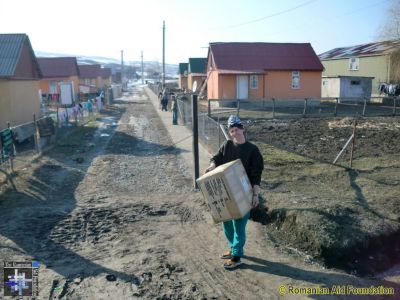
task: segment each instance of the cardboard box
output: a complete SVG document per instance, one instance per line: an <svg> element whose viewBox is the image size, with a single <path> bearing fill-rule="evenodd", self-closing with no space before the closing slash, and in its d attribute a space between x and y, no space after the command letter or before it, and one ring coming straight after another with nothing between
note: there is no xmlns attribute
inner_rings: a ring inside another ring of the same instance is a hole
<svg viewBox="0 0 400 300"><path fill-rule="evenodd" d="M207 203L214 221L216 223L222 222L234 219L239 219L249 212L251 208L252 192L252 187L249 180L242 163L240 159L235 160L220 166L198 178L196 181Z"/></svg>

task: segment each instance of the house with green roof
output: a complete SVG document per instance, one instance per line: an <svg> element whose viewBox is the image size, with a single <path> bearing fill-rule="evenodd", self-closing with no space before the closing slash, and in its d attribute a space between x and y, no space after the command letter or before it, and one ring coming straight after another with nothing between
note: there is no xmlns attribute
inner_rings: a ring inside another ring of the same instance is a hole
<svg viewBox="0 0 400 300"><path fill-rule="evenodd" d="M31 45L29 38L26 34L0 34L0 130L6 127L8 122L12 126L33 121L33 113L39 118L40 110L40 104L39 81L42 77L42 73L39 65Z"/></svg>
<svg viewBox="0 0 400 300"><path fill-rule="evenodd" d="M188 63L179 63L179 88L182 89L187 89L188 87Z"/></svg>
<svg viewBox="0 0 400 300"><path fill-rule="evenodd" d="M195 92L201 91L200 90L207 77L206 71L207 63L207 58L189 58L188 69L188 89L192 90L193 92L193 85L196 85L196 89Z"/></svg>

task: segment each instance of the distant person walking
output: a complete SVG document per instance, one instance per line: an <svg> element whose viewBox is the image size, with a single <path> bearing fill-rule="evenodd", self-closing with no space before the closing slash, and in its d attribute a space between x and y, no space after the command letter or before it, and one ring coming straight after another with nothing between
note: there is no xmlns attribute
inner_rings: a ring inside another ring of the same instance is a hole
<svg viewBox="0 0 400 300"><path fill-rule="evenodd" d="M168 99L168 95L166 87L163 91L163 92L161 100L161 110L164 111L164 110L167 111Z"/></svg>
<svg viewBox="0 0 400 300"><path fill-rule="evenodd" d="M178 125L178 105L177 100L175 95L173 95L172 98L171 111L172 109L172 124L174 125Z"/></svg>
<svg viewBox="0 0 400 300"><path fill-rule="evenodd" d="M259 205L259 199L261 175L264 167L263 158L257 146L247 141L244 134L244 127L241 121L237 116L231 115L228 120L228 127L229 133L233 140L229 140L224 143L216 154L212 157L210 166L206 169L206 173L221 165L235 160L240 159L248 176L253 189L252 205L253 209ZM250 215L250 211L246 215L239 219L223 222L223 229L229 245L230 249L220 257L227 260L223 266L227 269L233 269L237 267L241 264L241 258L244 254L244 247L246 239L246 226Z"/></svg>

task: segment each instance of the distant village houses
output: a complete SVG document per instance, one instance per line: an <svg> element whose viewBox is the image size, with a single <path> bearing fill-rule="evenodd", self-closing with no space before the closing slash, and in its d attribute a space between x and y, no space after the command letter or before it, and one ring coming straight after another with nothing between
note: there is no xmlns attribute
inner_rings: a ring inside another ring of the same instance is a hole
<svg viewBox="0 0 400 300"><path fill-rule="evenodd" d="M40 81L40 87L42 95L48 100L58 100L60 93L60 84L62 82L71 84L75 95L79 92L79 76L80 76L76 57L40 57L38 61L44 77Z"/></svg>

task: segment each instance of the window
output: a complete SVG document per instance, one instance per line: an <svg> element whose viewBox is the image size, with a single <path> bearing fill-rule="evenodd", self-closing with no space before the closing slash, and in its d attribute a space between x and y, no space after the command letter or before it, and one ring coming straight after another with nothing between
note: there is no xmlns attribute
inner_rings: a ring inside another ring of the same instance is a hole
<svg viewBox="0 0 400 300"><path fill-rule="evenodd" d="M258 89L258 76L256 75L250 75L250 88L253 89Z"/></svg>
<svg viewBox="0 0 400 300"><path fill-rule="evenodd" d="M359 70L359 58L349 58L349 70L355 71Z"/></svg>
<svg viewBox="0 0 400 300"><path fill-rule="evenodd" d="M300 89L300 72L298 71L292 71L292 89Z"/></svg>

